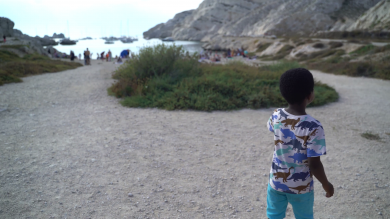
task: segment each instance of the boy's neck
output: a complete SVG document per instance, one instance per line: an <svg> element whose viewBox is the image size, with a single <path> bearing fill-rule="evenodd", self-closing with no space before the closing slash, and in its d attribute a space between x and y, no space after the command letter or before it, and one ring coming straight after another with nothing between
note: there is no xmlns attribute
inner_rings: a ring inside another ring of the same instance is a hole
<svg viewBox="0 0 390 219"><path fill-rule="evenodd" d="M293 115L299 116L302 115L307 115L306 111L305 113L306 105L304 103L302 104L289 104L287 109L286 107L285 110L285 111Z"/></svg>

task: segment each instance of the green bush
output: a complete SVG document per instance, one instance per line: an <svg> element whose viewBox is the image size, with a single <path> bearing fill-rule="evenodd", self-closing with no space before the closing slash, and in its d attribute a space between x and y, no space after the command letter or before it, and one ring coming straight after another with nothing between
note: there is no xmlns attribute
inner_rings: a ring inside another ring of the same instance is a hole
<svg viewBox="0 0 390 219"><path fill-rule="evenodd" d="M286 104L279 91L279 81L280 75L289 69L299 67L299 63L291 62L281 62L277 64L258 68L238 62L234 62L224 65L202 64L198 63L197 57L186 55L181 47L159 45L152 48L145 48L137 55L126 63L114 73L113 77L119 80L107 91L118 97L123 97L122 104L129 107L155 107L170 110L183 110L190 109L203 111L226 110L231 110L245 108L251 108L255 109L273 106L285 106ZM334 89L322 84L317 83L315 90L318 100L311 105L316 106L337 100L338 96ZM164 63L172 63L168 66L158 62L163 59L158 56L165 56ZM157 51L159 55L155 55L152 51Z"/></svg>

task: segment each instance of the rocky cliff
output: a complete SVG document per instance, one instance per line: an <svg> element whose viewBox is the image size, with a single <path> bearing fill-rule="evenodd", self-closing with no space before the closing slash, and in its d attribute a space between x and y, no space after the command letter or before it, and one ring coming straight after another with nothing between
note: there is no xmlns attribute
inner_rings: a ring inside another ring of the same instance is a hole
<svg viewBox="0 0 390 219"><path fill-rule="evenodd" d="M143 33L144 38L146 39L155 38L164 38L172 36L172 31L176 28L180 28L182 23L187 16L191 15L194 11L195 10L188 10L190 11L185 11L178 14L176 14L174 18L169 20L168 22L159 24L147 31Z"/></svg>
<svg viewBox="0 0 390 219"><path fill-rule="evenodd" d="M161 24L144 33L144 37L148 38L152 38L168 29L168 33L172 32L172 38L179 40L206 40L217 35L224 36L254 36L275 35L279 36L288 35L299 35L303 36L317 31L338 30L344 30L351 26L364 12L376 5L381 0L329 0L325 1L321 0L275 0L271 1L265 0L204 0L196 10L179 22L170 24L170 28L174 26L173 30L167 28Z"/></svg>

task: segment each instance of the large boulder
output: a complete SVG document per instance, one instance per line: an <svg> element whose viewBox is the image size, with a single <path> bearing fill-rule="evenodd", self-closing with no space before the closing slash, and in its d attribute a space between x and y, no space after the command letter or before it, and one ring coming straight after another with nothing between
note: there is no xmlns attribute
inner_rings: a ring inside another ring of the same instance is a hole
<svg viewBox="0 0 390 219"><path fill-rule="evenodd" d="M14 32L13 30L14 26L14 22L13 22L9 19L4 17L0 17L0 35L1 39L4 35L7 37L12 37L14 36Z"/></svg>
<svg viewBox="0 0 390 219"><path fill-rule="evenodd" d="M22 31L21 31L17 29L13 29L13 36L16 37L22 37L23 35Z"/></svg>
<svg viewBox="0 0 390 219"><path fill-rule="evenodd" d="M267 0L204 0L199 7L175 26L172 32L172 37L177 40L201 40L209 35L213 36L217 34L224 36L255 36L274 35L278 36L289 35L297 35L304 36L319 31L328 31L337 25L337 29L345 28L369 9L377 4L381 0L361 0L357 1L345 0L329 0L325 1L315 0L275 0L271 1ZM152 31L158 32L165 29L165 24L157 27ZM348 25L339 24L343 22Z"/></svg>
<svg viewBox="0 0 390 219"><path fill-rule="evenodd" d="M172 37L172 32L175 28L179 28L186 17L192 14L194 10L188 10L190 11L186 11L176 14L174 18L169 20L168 22L159 24L147 31L143 33L144 39L160 38Z"/></svg>

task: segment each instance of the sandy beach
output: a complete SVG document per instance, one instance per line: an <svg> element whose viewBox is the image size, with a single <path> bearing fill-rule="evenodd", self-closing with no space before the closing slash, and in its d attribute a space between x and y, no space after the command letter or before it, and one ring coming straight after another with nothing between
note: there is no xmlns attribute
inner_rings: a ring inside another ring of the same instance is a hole
<svg viewBox="0 0 390 219"><path fill-rule="evenodd" d="M72 70L23 78L24 83L0 85L0 218L243 218L266 218L266 190L273 149L273 135L266 129L266 122L275 108L224 112L168 111L156 109L125 108L120 105L118 99L107 95L107 88L114 82L110 75L119 65L93 60L91 65ZM335 187L335 196L327 200L319 182L315 180L315 218L342 218L385 219L390 217L390 142L390 81L374 79L339 76L312 71L316 79L335 88L340 93L340 101L320 107L310 108L306 111L324 124L328 152L322 159L328 177ZM380 141L366 139L360 136L364 131L380 135ZM287 212L287 218L295 218L290 205Z"/></svg>

